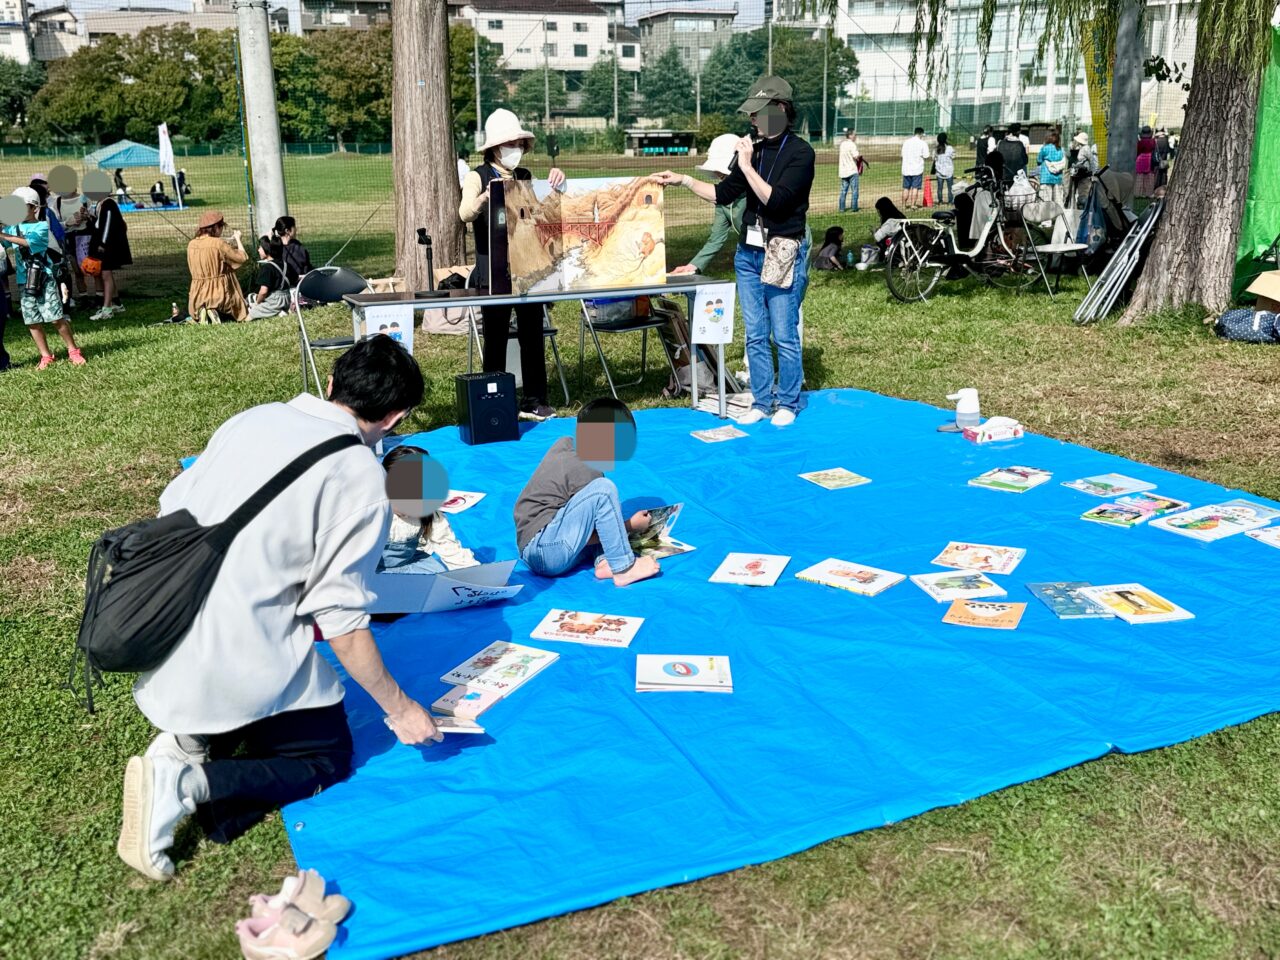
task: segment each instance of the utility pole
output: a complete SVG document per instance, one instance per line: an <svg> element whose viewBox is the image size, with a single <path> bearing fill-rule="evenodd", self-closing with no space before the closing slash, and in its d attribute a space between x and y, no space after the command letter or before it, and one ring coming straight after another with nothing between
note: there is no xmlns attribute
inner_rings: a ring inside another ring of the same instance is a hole
<svg viewBox="0 0 1280 960"><path fill-rule="evenodd" d="M544 16L542 20L543 32L544 86L544 123L549 129L551 124L551 114L549 102L549 70L547 28L546 19Z"/></svg>
<svg viewBox="0 0 1280 960"><path fill-rule="evenodd" d="M614 40L613 45L613 124L615 128L619 126L620 122L619 117L619 76L618 72L619 50L619 45L617 40L616 25L612 26Z"/></svg>
<svg viewBox="0 0 1280 960"><path fill-rule="evenodd" d="M767 66L767 74L772 76L773 70L773 17L771 12L768 24L768 43Z"/></svg>
<svg viewBox="0 0 1280 960"><path fill-rule="evenodd" d="M1143 5L1142 0L1126 0L1121 8L1117 26L1110 107L1110 116L1107 123L1107 152L1106 163L1116 172L1133 173L1136 165L1136 151L1141 103L1142 66L1144 49L1141 20Z"/></svg>
<svg viewBox="0 0 1280 960"><path fill-rule="evenodd" d="M477 149L483 142L481 137L482 123L481 92L481 83L479 53L479 20L478 15L473 24L473 37L474 43L473 48L474 76L476 103L476 134L475 145Z"/></svg>
<svg viewBox="0 0 1280 960"><path fill-rule="evenodd" d="M283 169L274 75L269 38L268 8L266 0L235 0L244 94L244 106L256 219L255 235L265 232L265 227L288 212Z"/></svg>
<svg viewBox="0 0 1280 960"><path fill-rule="evenodd" d="M828 141L827 113L828 95L828 70L829 36L828 28L824 27L822 31L823 39L823 82L822 105L821 139L824 144Z"/></svg>
<svg viewBox="0 0 1280 960"><path fill-rule="evenodd" d="M695 51L697 56L697 68L695 76L695 96L696 100L695 113L695 123L700 129L701 120L701 49L699 40L699 48Z"/></svg>

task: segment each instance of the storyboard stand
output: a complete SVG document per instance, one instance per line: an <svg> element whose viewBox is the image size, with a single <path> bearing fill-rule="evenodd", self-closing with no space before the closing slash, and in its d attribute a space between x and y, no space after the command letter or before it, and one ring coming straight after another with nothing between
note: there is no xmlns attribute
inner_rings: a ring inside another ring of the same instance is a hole
<svg viewBox="0 0 1280 960"><path fill-rule="evenodd" d="M727 419L726 380L724 361L724 344L732 342L736 289L733 283L698 284L691 299L689 321L690 340L694 347L693 370L690 380L692 405L694 409L698 409L697 347L714 345L716 349L716 364L720 419Z"/></svg>

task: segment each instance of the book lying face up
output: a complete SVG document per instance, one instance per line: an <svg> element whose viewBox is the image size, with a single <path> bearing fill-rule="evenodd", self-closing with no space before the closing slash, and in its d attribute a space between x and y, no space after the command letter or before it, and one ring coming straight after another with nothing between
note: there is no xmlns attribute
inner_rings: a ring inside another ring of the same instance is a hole
<svg viewBox="0 0 1280 960"><path fill-rule="evenodd" d="M552 609L530 635L534 639L569 642L595 646L627 647L633 639L644 622L644 618L557 609Z"/></svg>
<svg viewBox="0 0 1280 960"><path fill-rule="evenodd" d="M670 533L685 506L681 503L649 509L650 523L644 531L629 532L628 539L633 552L642 557L661 559L693 551L695 547L674 539Z"/></svg>
<svg viewBox="0 0 1280 960"><path fill-rule="evenodd" d="M636 692L669 692L673 691L733 693L733 684L728 656L637 654L636 670Z"/></svg>
<svg viewBox="0 0 1280 960"><path fill-rule="evenodd" d="M770 587L774 585L790 560L789 556L736 553L730 553L709 579L709 582L732 583L763 587Z"/></svg>

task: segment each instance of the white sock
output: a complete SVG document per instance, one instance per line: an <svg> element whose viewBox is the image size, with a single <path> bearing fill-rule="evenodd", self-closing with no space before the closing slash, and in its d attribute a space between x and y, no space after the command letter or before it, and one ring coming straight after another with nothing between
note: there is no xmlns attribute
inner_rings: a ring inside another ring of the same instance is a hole
<svg viewBox="0 0 1280 960"><path fill-rule="evenodd" d="M187 764L179 776L178 785L178 791L184 800L188 800L196 804L206 803L210 798L210 789L207 778L202 766L198 764Z"/></svg>

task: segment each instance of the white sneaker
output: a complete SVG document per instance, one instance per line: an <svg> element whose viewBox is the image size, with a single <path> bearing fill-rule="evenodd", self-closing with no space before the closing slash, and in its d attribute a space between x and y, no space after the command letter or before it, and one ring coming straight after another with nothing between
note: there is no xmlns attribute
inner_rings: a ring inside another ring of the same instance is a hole
<svg viewBox="0 0 1280 960"><path fill-rule="evenodd" d="M161 732L153 740L143 756L155 759L163 756L183 764L203 764L209 761L209 749L207 739L202 737L182 736L167 732Z"/></svg>
<svg viewBox="0 0 1280 960"><path fill-rule="evenodd" d="M101 321L111 317L111 308L103 307L98 309L95 313L91 314L89 318L92 321Z"/></svg>
<svg viewBox="0 0 1280 960"><path fill-rule="evenodd" d="M737 419L736 423L740 425L749 425L761 422L766 419L768 415L756 408L753 408L745 414Z"/></svg>
<svg viewBox="0 0 1280 960"><path fill-rule="evenodd" d="M123 304L119 304L109 308L112 314L112 315L117 314L123 313L127 310Z"/></svg>
<svg viewBox="0 0 1280 960"><path fill-rule="evenodd" d="M771 420L772 424L777 427L785 427L793 424L796 418L796 414L790 410L785 408L781 408L774 413Z"/></svg>
<svg viewBox="0 0 1280 960"><path fill-rule="evenodd" d="M167 852L173 846L175 829L186 817L195 812L195 804L181 795L179 781L186 765L168 757L131 757L127 764L124 781L122 825L116 851L124 862L148 878L159 881L171 879L175 868Z"/></svg>

